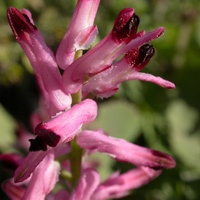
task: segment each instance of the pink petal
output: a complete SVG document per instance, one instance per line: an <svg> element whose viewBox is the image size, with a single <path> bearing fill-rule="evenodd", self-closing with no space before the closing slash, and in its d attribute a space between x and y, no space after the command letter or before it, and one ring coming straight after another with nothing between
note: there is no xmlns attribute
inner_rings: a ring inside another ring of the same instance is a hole
<svg viewBox="0 0 200 200"><path fill-rule="evenodd" d="M88 123L92 121L96 118L97 112L97 106L96 102L90 99L86 99L78 104L76 104L69 110L62 113L54 118L48 122L41 125L43 129L51 130L61 137L61 141L59 142L65 142L71 141L71 140L77 133L77 132L82 125L83 124Z"/></svg>
<svg viewBox="0 0 200 200"><path fill-rule="evenodd" d="M20 10L20 12L28 16L29 19L32 24L34 25L34 21L32 17L32 15L30 11L24 8Z"/></svg>
<svg viewBox="0 0 200 200"><path fill-rule="evenodd" d="M95 171L91 169L88 169L84 171L79 180L79 181L78 185L76 189L72 195L70 199L71 200L90 200L94 198L91 198L91 197L94 192L99 184L100 180L99 174Z"/></svg>
<svg viewBox="0 0 200 200"><path fill-rule="evenodd" d="M129 42L120 52L118 52L120 55L124 53L130 51L128 50L134 49L155 39L163 35L165 30L164 27L160 27L150 32L144 34L143 32L139 37L138 37Z"/></svg>
<svg viewBox="0 0 200 200"><path fill-rule="evenodd" d="M126 80L140 80L153 83L158 85L164 88L170 89L174 89L175 87L175 85L171 82L164 79L163 78L154 76L150 74L139 72L133 72L129 74L128 74L126 78Z"/></svg>
<svg viewBox="0 0 200 200"><path fill-rule="evenodd" d="M125 196L128 195L129 191L130 190L138 188L148 183L159 175L162 171L158 170L151 169L147 167L142 167L140 168L134 169L127 172L121 175L116 176L109 179L102 183L94 193L91 199L96 200L112 199L116 198L120 198Z"/></svg>
<svg viewBox="0 0 200 200"><path fill-rule="evenodd" d="M82 30L77 36L75 40L75 44L74 45L77 51L78 50L84 50L88 49L94 40L98 32L97 27L95 26L91 26L89 27L88 27Z"/></svg>
<svg viewBox="0 0 200 200"><path fill-rule="evenodd" d="M112 60L113 55L119 46L120 45L112 41L110 36L108 37L107 37L103 40L96 46L78 59L73 62L65 71L63 75L63 84L64 86L66 91L70 93L75 93L79 91L84 83L85 79L89 78L91 76L89 75L94 75L108 68L109 68L112 63L113 59Z"/></svg>
<svg viewBox="0 0 200 200"><path fill-rule="evenodd" d="M98 97L102 98L106 98L111 96L115 93L117 92L119 85L120 84L124 81L126 81L126 79L127 75L133 71L133 70L129 64L128 64L124 58L123 58L114 64L108 69L90 78L86 84L84 84L82 89L83 97L85 97L90 93Z"/></svg>
<svg viewBox="0 0 200 200"><path fill-rule="evenodd" d="M14 179L14 180L16 183L21 182L28 178L37 166L45 157L48 153L48 151L42 151L38 152L30 152L28 155L17 169L15 172Z"/></svg>
<svg viewBox="0 0 200 200"><path fill-rule="evenodd" d="M83 46L79 42L83 40L88 40L88 43L92 42L97 32L90 31L90 32L83 31L89 27L93 26L94 21L96 14L100 1L101 0L78 0L78 2L72 18L68 29L65 35L58 48L56 56L57 62L59 66L63 69L65 69L73 62L76 49L75 47L79 46ZM80 37L81 32L82 40L78 39L77 36ZM84 32L86 33L88 34L84 34ZM90 38L89 40L87 39Z"/></svg>
<svg viewBox="0 0 200 200"><path fill-rule="evenodd" d="M58 180L59 172L60 168L58 163L56 162L54 162L54 157L53 153L49 153L37 167L32 176L29 183L24 195L22 199L25 200L41 200L45 199L45 196L53 189L55 185Z"/></svg>
<svg viewBox="0 0 200 200"><path fill-rule="evenodd" d="M75 136L78 132L82 125L83 124L88 123L92 121L96 118L97 112L97 106L95 101L88 99L86 99L80 103L75 105L69 110L62 113L49 121L50 122L39 124L36 128L34 133L38 136L34 139L30 140L31 144L30 151L47 150L46 144L47 145L51 147L54 147L59 143L65 142L64 143L71 141Z"/></svg>
<svg viewBox="0 0 200 200"><path fill-rule="evenodd" d="M113 138L106 135L99 131L82 131L78 136L77 141L80 146L85 149L90 150L97 151L108 154L109 155L115 159L124 162L128 162L133 164L137 166L146 166L154 169L171 168L175 167L176 164L174 160L168 155L161 152L136 145L128 142L122 139Z"/></svg>

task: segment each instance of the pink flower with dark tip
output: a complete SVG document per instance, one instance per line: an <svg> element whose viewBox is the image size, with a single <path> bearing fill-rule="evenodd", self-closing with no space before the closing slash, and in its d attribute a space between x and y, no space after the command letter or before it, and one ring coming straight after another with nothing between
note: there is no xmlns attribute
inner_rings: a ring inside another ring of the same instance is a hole
<svg viewBox="0 0 200 200"><path fill-rule="evenodd" d="M81 129L82 125L90 122L94 120L96 116L97 112L97 108L96 103L92 100L87 99L78 104L74 105L71 109L62 113L56 117L50 120L49 122L40 124L36 127L35 131L36 137L30 140L31 145L30 146L30 152L28 156L24 160L18 168L15 173L15 180L18 182L24 180L30 176L37 166L44 158L46 156L53 151L54 153L55 149L54 148L65 143L69 142L78 134Z"/></svg>
<svg viewBox="0 0 200 200"><path fill-rule="evenodd" d="M17 41L20 45L26 54L32 66L41 92L42 100L44 106L43 109L49 114L47 115L53 116L62 111L71 107L71 95L65 92L63 88L62 81L62 77L61 75L53 53L47 46L41 34L33 23L30 12L24 9L21 12L15 8L12 7L8 9L7 14L8 20Z"/></svg>
<svg viewBox="0 0 200 200"><path fill-rule="evenodd" d="M138 31L140 19L132 8L126 8L121 11L116 18L112 29L109 34L91 49L89 49L98 31L94 21L100 0L78 0L71 22L61 42L55 55L47 46L41 34L35 25L30 12L26 9L18 10L12 7L8 8L7 15L9 23L17 41L27 56L33 68L41 94L39 108L40 112L32 117L32 126L35 135L28 134L30 144L28 155L24 158L16 154L0 155L0 165L9 166L11 170L15 170L14 177L3 183L4 190L11 199L36 200L58 200L62 199L77 200L104 200L126 196L130 190L143 186L160 175L162 169L173 168L176 164L172 157L159 151L136 145L119 138L110 137L100 130L94 131L85 129L91 128L87 125L96 118L98 111L96 102L88 97L108 98L115 94L121 83L130 80L140 80L154 83L162 87L172 89L176 85L164 79L140 71L149 63L155 52L155 48L149 42L161 36L164 32L164 28L160 27L150 32ZM134 168L125 173L115 172L102 182L94 164L85 162L82 158L95 152L99 152L107 155L119 162L130 163ZM22 142L27 136L27 132L23 130ZM52 191L58 185L57 190ZM86 48L88 52L83 53ZM60 68L63 70L61 74Z"/></svg>
<svg viewBox="0 0 200 200"><path fill-rule="evenodd" d="M153 150L133 144L126 141L122 139L113 138L106 135L100 131L82 131L78 136L77 141L80 146L85 149L89 150L93 152L95 151L107 154L119 161L132 163L132 164L137 166L139 167L143 166L155 169L171 168L175 167L176 164L174 160L168 155L155 150Z"/></svg>
<svg viewBox="0 0 200 200"><path fill-rule="evenodd" d="M73 62L65 71L63 75L63 83L67 92L72 93L76 93L82 89L83 91L83 97L90 93L98 97L110 97L116 92L119 85L123 82L129 80L141 80L155 83L165 88L175 88L174 84L159 77L155 77L149 74L139 73L137 72L141 69L148 63L154 52L152 52L153 46L148 51L146 47L148 42L161 36L164 32L164 28L161 27L151 32L147 33L143 31L137 32L139 24L139 17L135 14L133 9L127 8L120 12L115 21L112 31L100 42L94 47L82 56ZM121 55L126 54L123 60L116 63L115 60ZM135 66L132 66L132 62L135 62ZM129 66L133 69L128 71Z"/></svg>
<svg viewBox="0 0 200 200"><path fill-rule="evenodd" d="M145 67L153 56L155 52L155 50L153 46L148 44L144 44L138 48L130 50L126 53L122 59L112 64L110 68L92 77L84 84L82 89L83 97L85 97L90 94L92 94L95 96L102 98L109 97L116 93L119 88L120 84L125 81L132 80L140 80L154 83L164 88L166 88L171 89L175 87L174 84L161 78L162 77L156 77L150 74L139 72L139 71Z"/></svg>

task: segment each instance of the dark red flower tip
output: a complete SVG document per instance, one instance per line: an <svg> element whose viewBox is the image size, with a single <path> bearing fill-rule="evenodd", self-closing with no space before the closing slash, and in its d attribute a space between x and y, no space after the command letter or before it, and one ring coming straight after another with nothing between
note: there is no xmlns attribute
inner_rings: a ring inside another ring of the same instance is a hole
<svg viewBox="0 0 200 200"><path fill-rule="evenodd" d="M30 20L27 15L24 14L20 12L20 11L13 7L11 7L7 9L7 17L11 28L17 40L20 36L21 38L24 32L30 33L34 33L33 32L38 29L30 22Z"/></svg>
<svg viewBox="0 0 200 200"><path fill-rule="evenodd" d="M157 164L157 166L148 166L150 167L157 170L165 168L174 168L176 165L176 163L174 159L170 156L162 152L154 150L151 150L151 152L155 157L156 160L155 161Z"/></svg>
<svg viewBox="0 0 200 200"><path fill-rule="evenodd" d="M41 151L39 150L46 151L47 149L47 145L51 147L55 147L58 143L59 142L61 137L53 132L53 131L45 129L41 129L37 131L39 131L39 132L38 136L34 139L30 139L29 142L30 140L30 146L29 151ZM38 127L37 128L38 130Z"/></svg>
<svg viewBox="0 0 200 200"><path fill-rule="evenodd" d="M137 59L137 63L135 64L139 64L138 65L142 63L146 63L149 62L150 58L151 59L155 52L155 50L153 46L148 44L145 44L139 48L139 55Z"/></svg>
<svg viewBox="0 0 200 200"><path fill-rule="evenodd" d="M135 49L128 51L125 55L126 62L132 66L132 68L133 68L139 71L140 70L145 67L153 56L155 52L155 50L153 46L148 44L143 44L139 49Z"/></svg>
<svg viewBox="0 0 200 200"><path fill-rule="evenodd" d="M45 141L40 137L38 136L34 139L29 139L30 143L29 151L41 151L39 150L46 151L47 149L47 145Z"/></svg>
<svg viewBox="0 0 200 200"><path fill-rule="evenodd" d="M131 40L136 37L137 29L139 25L140 20L138 16L135 14L134 13L133 9L129 8L125 8L120 12L115 21L113 29L111 34L112 38L115 42L120 43L124 41L127 43Z"/></svg>

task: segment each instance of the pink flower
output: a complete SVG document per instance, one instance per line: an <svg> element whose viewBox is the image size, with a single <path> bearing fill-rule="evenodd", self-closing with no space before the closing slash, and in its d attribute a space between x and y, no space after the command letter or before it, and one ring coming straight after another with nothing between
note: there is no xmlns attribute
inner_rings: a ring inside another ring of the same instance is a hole
<svg viewBox="0 0 200 200"><path fill-rule="evenodd" d="M16 39L26 54L33 68L41 93L40 115L33 115L32 124L35 135L30 141L29 154L24 158L13 155L7 157L0 154L0 160L3 164L11 162L16 170L14 176L15 184L11 179L3 185L5 190L10 198L29 200L36 199L41 200L45 199L96 200L103 200L111 198L119 198L128 194L129 190L137 188L147 183L158 176L163 168L174 168L177 163L168 155L158 151L136 145L121 139L110 137L101 131L88 131L84 125L93 121L97 115L97 105L95 101L86 98L91 95L102 98L110 97L117 91L121 83L128 80L141 80L151 82L165 88L175 88L174 84L159 77L140 72L148 63L155 53L155 48L147 43L161 36L164 32L163 26L145 34L145 31L137 32L140 20L132 8L123 9L116 18L112 31L100 42L85 54L78 58L76 53L89 48L97 33L97 27L93 25L100 0L78 0L76 8L69 26L55 56L45 43L40 33L34 24L31 14L28 10L24 9L20 11L12 7L8 9L7 14L8 20ZM115 172L101 184L99 174L95 169L95 165L83 163L82 159L84 151L91 153L98 151L107 155L118 161L131 163L135 168L122 174ZM56 193L51 192L57 183L63 188ZM23 132L23 140L28 135ZM59 67L63 69L63 74L60 73ZM26 188L21 185L22 181Z"/></svg>
<svg viewBox="0 0 200 200"><path fill-rule="evenodd" d="M86 169L88 170L85 170L80 178L78 185L76 189L73 193L71 197L70 196L70 200L90 200L94 192L97 188L99 184L100 180L100 178L99 174L95 171L91 169Z"/></svg>
<svg viewBox="0 0 200 200"><path fill-rule="evenodd" d="M93 169L89 168L85 170L80 178L79 183L70 200L76 200L74 199L85 200L104 200L112 198L119 198L127 195L130 189L135 189L142 186L146 184L150 181L156 178L161 173L161 169L166 168L173 168L176 164L174 160L169 156L165 154L158 151L138 146L139 145L132 144L124 140L111 137L104 134L100 131L82 131L78 136L77 141L80 146L85 149L91 152L99 152L104 153L121 162L128 162L133 164L138 167L123 174L120 174L117 172L113 174L106 180L102 183L100 183L100 178L98 173Z"/></svg>
<svg viewBox="0 0 200 200"><path fill-rule="evenodd" d="M112 64L110 68L96 75L91 77L83 86L82 90L83 94L83 97L86 97L90 93L98 97L103 98L112 96L118 89L121 83L125 81L132 80L140 80L154 83L162 87L171 89L175 87L174 84L161 78L162 77L156 77L150 74L139 72L142 69L146 66L154 54L155 50L152 45L146 44L145 44L137 48L133 49L127 52L124 57L120 60Z"/></svg>
<svg viewBox="0 0 200 200"><path fill-rule="evenodd" d="M77 135L80 130L82 125L90 122L94 120L96 116L97 112L97 108L96 103L92 100L87 99L78 104L74 105L71 109L62 113L48 122L44 123L38 125L35 130L36 138L30 140L31 144L30 149L31 152L29 154L24 160L15 173L15 181L17 182L22 181L29 177L34 170L37 166L50 152L55 151L54 147L58 146L59 144L63 144L69 142Z"/></svg>
<svg viewBox="0 0 200 200"><path fill-rule="evenodd" d="M148 183L160 175L161 171L160 170L156 170L146 167L140 167L142 168L137 168L124 173L120 175L119 173L115 173L110 176L110 177L98 186L91 199L98 200L104 200L112 198L118 198L122 197L127 196L130 190L138 188Z"/></svg>
<svg viewBox="0 0 200 200"><path fill-rule="evenodd" d="M42 36L36 27L33 23L30 12L24 9L22 12L18 11L16 8L10 7L7 12L7 17L13 32L17 41L20 45L26 54L32 66L40 88L43 100L44 107L43 108L45 111L46 109L50 116L54 116L57 113L66 109L70 108L71 104L71 98L70 94L65 92L62 85L62 78L57 65L55 58L52 51L48 48L44 41Z"/></svg>
<svg viewBox="0 0 200 200"><path fill-rule="evenodd" d="M77 141L80 146L85 149L92 151L96 151L110 155L110 156L119 161L132 163L133 164L139 167L144 166L149 167L155 169L171 168L175 167L176 164L174 160L169 156L163 153L133 144L126 141L122 139L118 139L111 137L108 136L104 134L100 131L82 131L78 136Z"/></svg>
<svg viewBox="0 0 200 200"><path fill-rule="evenodd" d="M97 33L97 27L93 25L96 14L100 1L101 0L79 0L78 2L69 26L65 35L58 48L56 55L57 62L59 66L63 69L66 69L74 60L76 51L82 49L88 49L90 45L93 41L94 40Z"/></svg>
<svg viewBox="0 0 200 200"><path fill-rule="evenodd" d="M59 179L58 179L60 167L59 163L54 161L54 155L53 153L49 153L42 161L37 167L33 173L28 185L27 189L26 189L22 199L25 200L36 200L34 199L40 200L45 199L46 195L53 189L56 183Z"/></svg>
<svg viewBox="0 0 200 200"><path fill-rule="evenodd" d="M71 197L70 200L104 200L123 197L127 195L129 190L131 189L135 189L147 183L157 177L160 173L160 171L158 170L151 169L147 167L141 167L143 168L134 169L121 175L117 173L112 174L109 178L102 183L100 183L100 177L98 173L94 170L93 169L89 169L85 170L80 178L77 188L76 188Z"/></svg>
<svg viewBox="0 0 200 200"><path fill-rule="evenodd" d="M135 14L133 9L127 8L120 12L115 21L114 26L110 34L106 37L92 49L76 60L66 69L63 75L63 83L67 92L72 93L76 93L83 88L83 96L85 97L88 93L92 93L97 96L102 97L109 97L115 93L120 83L127 80L133 80L137 79L155 83L166 88L175 88L174 84L159 77L155 77L152 75L136 72L145 66L153 55L152 52L149 58L149 50L145 49L146 43L162 35L164 31L164 28L159 28L151 32L147 33L143 31L137 33L137 29L139 24L139 17ZM126 54L125 58L114 64L115 59L124 54L125 52ZM132 64L136 61L135 65ZM149 48L153 50L153 47Z"/></svg>

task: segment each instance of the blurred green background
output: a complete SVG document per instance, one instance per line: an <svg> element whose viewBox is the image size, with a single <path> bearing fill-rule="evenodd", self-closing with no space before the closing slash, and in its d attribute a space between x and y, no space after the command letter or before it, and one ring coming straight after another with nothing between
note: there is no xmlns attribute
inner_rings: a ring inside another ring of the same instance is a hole
<svg viewBox="0 0 200 200"><path fill-rule="evenodd" d="M150 31L160 26L164 26L166 31L164 36L152 42L157 51L155 56L144 71L168 79L176 84L176 90L166 90L150 83L132 81L124 83L117 94L113 97L105 101L99 101L99 115L94 126L106 130L110 135L126 139L140 145L166 152L173 156L177 162L177 168L169 170L164 170L161 176L142 188L132 191L129 197L122 199L149 200L200 200L200 121L199 117L200 111L200 62L200 0L139 0L102 0L99 9L95 22L98 26L99 30L97 41L107 35L112 27L114 19L120 10L126 7L133 7L140 18L139 30ZM15 135L18 124L24 124L28 130L30 128L29 117L37 105L38 93L30 65L26 57L14 39L6 18L6 10L10 5L20 9L25 7L31 10L36 25L42 33L47 44L55 51L66 30L73 12L76 1L70 0L33 0L22 1L8 0L0 0L0 137L0 153L16 152L14 147ZM128 171L132 166L121 163L114 163L110 159L102 158L101 162L103 166L102 176L109 175L109 166L114 170ZM0 182L6 178L4 172L0 170ZM2 200L7 199L4 195L0 194Z"/></svg>

